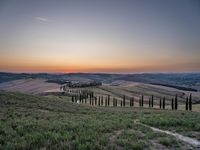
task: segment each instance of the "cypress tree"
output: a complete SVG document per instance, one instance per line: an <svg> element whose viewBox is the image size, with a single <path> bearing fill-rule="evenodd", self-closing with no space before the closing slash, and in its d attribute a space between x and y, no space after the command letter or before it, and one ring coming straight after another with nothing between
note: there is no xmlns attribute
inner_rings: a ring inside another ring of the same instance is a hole
<svg viewBox="0 0 200 150"><path fill-rule="evenodd" d="M189 110L192 111L192 94L190 94L189 99Z"/></svg>
<svg viewBox="0 0 200 150"><path fill-rule="evenodd" d="M72 96L72 102L74 102L74 96Z"/></svg>
<svg viewBox="0 0 200 150"><path fill-rule="evenodd" d="M165 97L163 97L163 109L165 109Z"/></svg>
<svg viewBox="0 0 200 150"><path fill-rule="evenodd" d="M91 96L91 92L89 95L90 106L91 105L91 101L92 97Z"/></svg>
<svg viewBox="0 0 200 150"><path fill-rule="evenodd" d="M110 104L110 95L108 95L108 107Z"/></svg>
<svg viewBox="0 0 200 150"><path fill-rule="evenodd" d="M101 96L101 106L103 106L103 96Z"/></svg>
<svg viewBox="0 0 200 150"><path fill-rule="evenodd" d="M174 99L172 97L171 106L172 110L174 110Z"/></svg>
<svg viewBox="0 0 200 150"><path fill-rule="evenodd" d="M121 102L121 108L122 106L122 100Z"/></svg>
<svg viewBox="0 0 200 150"><path fill-rule="evenodd" d="M149 109L151 106L151 99L149 97Z"/></svg>
<svg viewBox="0 0 200 150"><path fill-rule="evenodd" d="M154 103L153 105L154 98L152 94L152 103L151 104L153 109Z"/></svg>
<svg viewBox="0 0 200 150"><path fill-rule="evenodd" d="M188 96L186 99L186 110L188 110Z"/></svg>
<svg viewBox="0 0 200 150"><path fill-rule="evenodd" d="M123 105L125 108L125 94L123 97Z"/></svg>
<svg viewBox="0 0 200 150"><path fill-rule="evenodd" d="M142 94L141 103L142 108L143 106L144 96Z"/></svg>

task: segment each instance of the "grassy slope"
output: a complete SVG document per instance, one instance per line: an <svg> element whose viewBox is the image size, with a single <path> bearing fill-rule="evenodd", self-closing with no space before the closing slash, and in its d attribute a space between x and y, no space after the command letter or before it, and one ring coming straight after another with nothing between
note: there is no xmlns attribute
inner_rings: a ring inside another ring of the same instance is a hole
<svg viewBox="0 0 200 150"><path fill-rule="evenodd" d="M47 98L43 97L26 95L17 93L12 93L0 92L0 149L168 149L175 148L188 149L190 146L167 135L154 132L148 128L134 123L134 120L137 119L141 122L157 127L174 131L175 130L180 133L200 139L200 113L179 111L175 113L171 111L164 111L149 109L127 108L104 108L92 107L81 105L72 104L69 98L65 97L60 98L56 97Z"/></svg>

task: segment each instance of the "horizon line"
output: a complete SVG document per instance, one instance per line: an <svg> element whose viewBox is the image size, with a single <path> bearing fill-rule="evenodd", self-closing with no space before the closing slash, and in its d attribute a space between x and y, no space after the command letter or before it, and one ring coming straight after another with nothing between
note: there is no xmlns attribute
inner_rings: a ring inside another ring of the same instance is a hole
<svg viewBox="0 0 200 150"><path fill-rule="evenodd" d="M128 74L132 75L130 74L196 74L200 73L200 71L184 71L182 72L178 71L176 72L177 71L166 72L168 71L164 72L159 72L153 71L155 72L151 71L153 72L128 72L130 73L126 72L118 72L120 73L112 72L114 73L110 72L23 72L19 71L21 72L15 71L0 71L0 73L4 73L17 74L117 74L115 75L120 74L124 74L124 75Z"/></svg>

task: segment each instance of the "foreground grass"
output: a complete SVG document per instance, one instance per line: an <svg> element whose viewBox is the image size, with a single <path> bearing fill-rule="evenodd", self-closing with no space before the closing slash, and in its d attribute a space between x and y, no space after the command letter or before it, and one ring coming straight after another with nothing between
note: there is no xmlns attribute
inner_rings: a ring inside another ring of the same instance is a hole
<svg viewBox="0 0 200 150"><path fill-rule="evenodd" d="M177 111L178 112L133 108L117 108L91 107L82 105L72 104L69 97L55 97L47 98L38 96L34 96L15 93L0 92L0 149L175 149L187 149L192 147L168 135L154 132L150 128L134 123L136 119L143 123L156 127L179 132L184 132L187 136L192 136L199 139L200 125L200 113Z"/></svg>

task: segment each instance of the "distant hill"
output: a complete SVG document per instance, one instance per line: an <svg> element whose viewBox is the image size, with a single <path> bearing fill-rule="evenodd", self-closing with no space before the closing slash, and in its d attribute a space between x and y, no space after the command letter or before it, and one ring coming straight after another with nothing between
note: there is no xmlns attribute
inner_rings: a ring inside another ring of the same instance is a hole
<svg viewBox="0 0 200 150"><path fill-rule="evenodd" d="M105 83L112 83L113 81L120 80L137 82L144 83L155 84L160 85L177 88L179 89L191 91L200 91L200 73L154 73L134 74L114 74L94 73L78 73L58 74L38 73L34 74L24 73L19 74L17 73L6 73L2 72L1 74L0 72L0 83L21 79L36 78L42 78L47 80L54 81L57 83L62 84L64 80L77 81L86 81L91 80L100 82Z"/></svg>

